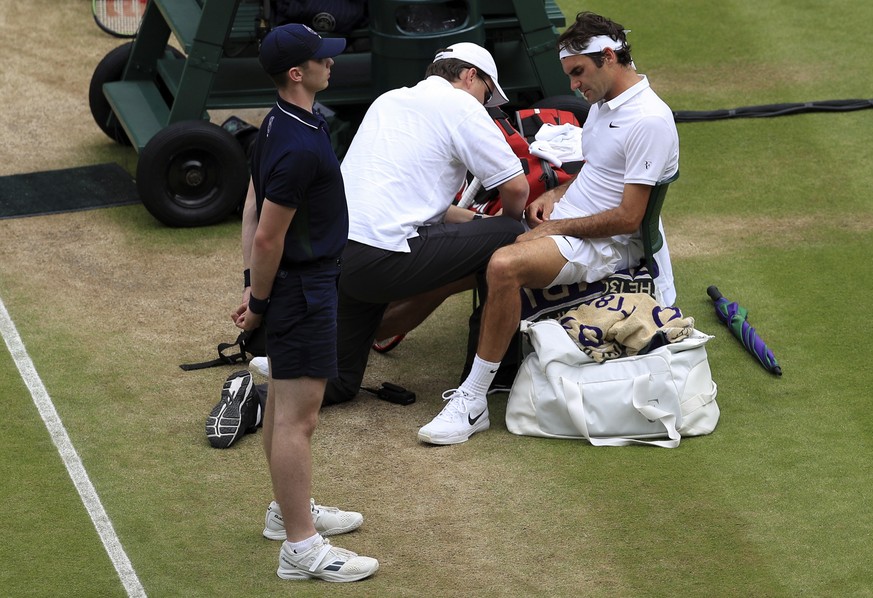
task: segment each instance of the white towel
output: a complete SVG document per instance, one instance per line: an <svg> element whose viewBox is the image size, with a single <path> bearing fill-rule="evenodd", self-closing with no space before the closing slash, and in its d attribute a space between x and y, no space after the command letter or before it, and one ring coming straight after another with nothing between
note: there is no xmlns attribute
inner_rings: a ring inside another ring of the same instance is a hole
<svg viewBox="0 0 873 598"><path fill-rule="evenodd" d="M573 162L583 160L581 141L582 133L581 128L568 123L557 125L547 123L542 125L535 136L535 140L530 145L530 154L546 160L555 167L561 167L564 162Z"/></svg>

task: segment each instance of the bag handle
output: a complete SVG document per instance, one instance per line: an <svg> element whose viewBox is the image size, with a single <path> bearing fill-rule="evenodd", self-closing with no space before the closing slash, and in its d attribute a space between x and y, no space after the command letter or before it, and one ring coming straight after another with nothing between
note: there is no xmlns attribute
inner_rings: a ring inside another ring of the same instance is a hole
<svg viewBox="0 0 873 598"><path fill-rule="evenodd" d="M585 416L584 394L580 385L568 382L565 378L561 378L568 413L576 426L593 446L625 446L633 444L639 444L669 448L676 448L682 438L676 428L676 415L647 402L651 377L647 374L634 377L633 382L633 406L647 419L651 421L660 421L667 431L668 440L656 440L616 437L604 438L596 437L592 438L589 433Z"/></svg>

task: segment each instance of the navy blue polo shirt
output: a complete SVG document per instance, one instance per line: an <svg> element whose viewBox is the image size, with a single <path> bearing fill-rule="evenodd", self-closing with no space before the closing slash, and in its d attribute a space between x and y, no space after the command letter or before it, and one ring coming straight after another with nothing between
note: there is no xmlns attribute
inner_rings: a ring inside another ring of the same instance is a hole
<svg viewBox="0 0 873 598"><path fill-rule="evenodd" d="M327 123L320 114L313 114L279 98L277 104L264 119L252 156L251 165L259 218L261 213L264 199L297 210L285 238L285 244L281 267L287 268L328 258L340 257L347 242L348 232L348 212L340 165L331 145Z"/></svg>

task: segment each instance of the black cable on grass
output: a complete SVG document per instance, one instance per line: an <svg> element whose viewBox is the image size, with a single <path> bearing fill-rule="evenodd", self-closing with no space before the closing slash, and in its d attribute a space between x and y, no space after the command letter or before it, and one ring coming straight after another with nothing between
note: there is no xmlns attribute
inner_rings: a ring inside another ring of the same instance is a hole
<svg viewBox="0 0 873 598"><path fill-rule="evenodd" d="M812 102L775 104L706 111L673 111L674 117L676 123L689 122L697 122L735 118L751 118L772 117L810 112L828 112L860 110L873 107L873 99L852 99L848 100L833 100Z"/></svg>

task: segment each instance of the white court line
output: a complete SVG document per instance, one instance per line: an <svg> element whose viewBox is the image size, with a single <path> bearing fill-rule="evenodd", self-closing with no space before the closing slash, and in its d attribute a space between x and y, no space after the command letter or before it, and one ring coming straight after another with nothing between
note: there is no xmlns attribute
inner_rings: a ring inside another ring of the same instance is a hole
<svg viewBox="0 0 873 598"><path fill-rule="evenodd" d="M113 526L52 402L50 397L30 358L14 324L1 298L0 300L0 332L42 418L104 546L129 596L134 597L145 597L146 593L137 575L114 530Z"/></svg>

